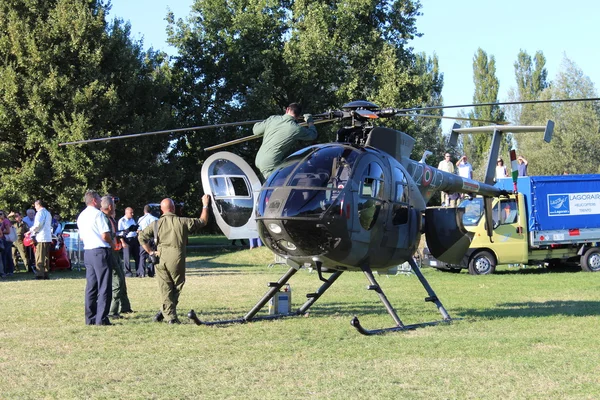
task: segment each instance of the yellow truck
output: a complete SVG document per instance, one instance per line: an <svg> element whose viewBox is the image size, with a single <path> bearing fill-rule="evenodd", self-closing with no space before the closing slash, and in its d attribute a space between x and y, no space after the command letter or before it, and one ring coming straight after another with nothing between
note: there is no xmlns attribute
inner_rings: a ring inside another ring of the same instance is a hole
<svg viewBox="0 0 600 400"><path fill-rule="evenodd" d="M469 273L476 275L493 273L498 265L510 264L543 265L549 268L558 267L565 264L577 264L585 271L595 272L600 270L600 175L562 175L560 176L535 176L518 178L516 194L512 194L507 198L494 199L492 213L494 227L491 241L486 232L484 214L483 198L477 197L461 202L459 206L466 209L462 220L466 229L473 234L470 246L460 265L451 265L435 259L424 248L421 265L459 273L461 269L468 269ZM513 191L513 181L508 178L497 181L496 186L506 190Z"/></svg>

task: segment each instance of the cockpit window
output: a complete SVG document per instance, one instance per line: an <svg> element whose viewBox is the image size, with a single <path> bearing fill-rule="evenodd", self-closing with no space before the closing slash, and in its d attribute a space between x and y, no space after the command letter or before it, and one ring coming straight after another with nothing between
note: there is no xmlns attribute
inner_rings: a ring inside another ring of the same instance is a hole
<svg viewBox="0 0 600 400"><path fill-rule="evenodd" d="M284 202L278 201L277 206L277 212L286 217L319 217L334 204L345 187L351 175L353 166L360 152L352 147L335 145L318 147L312 152L303 151L290 156L279 168L274 171L261 191L258 201L258 216L262 216L274 209L269 204L273 197L274 188L280 187L295 188L288 191ZM301 156L303 160L298 160L296 156Z"/></svg>
<svg viewBox="0 0 600 400"><path fill-rule="evenodd" d="M305 158L295 171L294 174L288 182L288 186L303 187L338 188L339 185L345 185L355 160L359 153L355 150L349 147L332 146L321 148Z"/></svg>

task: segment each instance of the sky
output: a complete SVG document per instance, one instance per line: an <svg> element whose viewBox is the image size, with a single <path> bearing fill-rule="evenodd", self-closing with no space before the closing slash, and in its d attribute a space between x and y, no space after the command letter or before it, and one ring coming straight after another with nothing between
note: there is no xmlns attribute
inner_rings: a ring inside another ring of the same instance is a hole
<svg viewBox="0 0 600 400"><path fill-rule="evenodd" d="M424 52L430 56L437 54L441 71L444 75L444 85L442 93L445 105L471 104L474 91L472 61L478 48L482 48L489 56L494 55L496 62L496 75L500 82L499 101L507 101L510 89L516 86L513 65L520 50L524 50L531 56L541 50L546 58L546 65L549 81L555 78L565 57L571 60L594 82L597 92L600 81L600 17L600 2L596 0L578 0L573 2L552 0L505 0L501 1L479 0L422 0L421 16L417 17L417 30L424 35L409 43L416 52ZM131 23L131 31L135 39L143 39L145 48L153 47L174 55L177 51L166 44L166 13L171 10L177 18L186 18L194 0L113 0L109 18L118 17ZM448 132L454 121L443 120L443 131ZM446 116L456 116L459 109L445 110Z"/></svg>

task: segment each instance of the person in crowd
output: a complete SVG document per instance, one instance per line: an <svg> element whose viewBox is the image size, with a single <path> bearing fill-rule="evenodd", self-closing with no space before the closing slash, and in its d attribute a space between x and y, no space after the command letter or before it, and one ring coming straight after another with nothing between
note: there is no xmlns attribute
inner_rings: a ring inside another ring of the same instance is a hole
<svg viewBox="0 0 600 400"><path fill-rule="evenodd" d="M457 161L456 166L458 170L458 175L464 178L471 179L473 178L473 169L470 163L468 163L468 159L466 155L464 155Z"/></svg>
<svg viewBox="0 0 600 400"><path fill-rule="evenodd" d="M50 256L50 252L52 244L52 233L51 226L52 218L50 212L45 208L45 204L39 199L34 202L34 207L36 211L33 225L30 229L31 235L35 237L35 259L36 279L49 279Z"/></svg>
<svg viewBox="0 0 600 400"><path fill-rule="evenodd" d="M159 220L155 216L151 214L151 209L149 205L145 205L143 211L144 215L138 219L138 238L140 232L155 221ZM154 267L151 263L147 263L148 254L140 242L139 259L141 264L146 274L150 277L154 277L155 272ZM154 246L153 239L152 240L151 247Z"/></svg>
<svg viewBox="0 0 600 400"><path fill-rule="evenodd" d="M507 170L506 166L505 166L502 158L498 158L497 161L495 176L495 180L501 179L509 176Z"/></svg>
<svg viewBox="0 0 600 400"><path fill-rule="evenodd" d="M256 247L260 247L262 246L262 242L260 238L258 237L254 237L256 238L250 238L249 241L249 248L252 249Z"/></svg>
<svg viewBox="0 0 600 400"><path fill-rule="evenodd" d="M55 213L53 217L52 222L52 232L54 235L58 235L62 234L63 226L61 222L61 218L59 214Z"/></svg>
<svg viewBox="0 0 600 400"><path fill-rule="evenodd" d="M284 115L275 115L271 116L265 120L257 123L253 127L253 134L258 135L263 134L263 141L255 159L255 165L260 171L265 181L268 176L291 152L294 146L297 141L314 141L317 137L317 131L311 114L304 114L304 119L309 127L307 128L301 126L295 121L302 116L302 107L296 103L292 103L287 107Z"/></svg>
<svg viewBox="0 0 600 400"><path fill-rule="evenodd" d="M126 282L123 269L119 262L119 252L122 247L121 241L116 237L117 227L117 223L115 219L115 205L113 196L108 195L101 198L101 210L104 214L109 225L112 251L111 251L108 259L110 268L112 272L112 300L109 313L109 318L114 319L122 318L120 314L133 313L127 291Z"/></svg>
<svg viewBox="0 0 600 400"><path fill-rule="evenodd" d="M27 216L23 217L23 222L25 222L29 227L33 226L34 222L35 215L36 213L34 209L27 209L26 211L26 215Z"/></svg>
<svg viewBox="0 0 600 400"><path fill-rule="evenodd" d="M25 235L29 230L29 226L23 221L22 216L19 212L14 212L13 215L14 221L13 225L15 228L17 236L17 240L13 244L12 255L15 268L18 266L17 259L19 254L24 264L25 273L29 270L31 263L27 250L23 242Z"/></svg>
<svg viewBox="0 0 600 400"><path fill-rule="evenodd" d="M203 209L199 218L192 218L178 217L175 213L175 206L172 199L168 198L163 199L160 204L162 213L155 232L155 224L151 224L141 231L139 239L144 248L157 262L155 266L157 279L162 301L161 309L154 318L154 322L161 322L166 318L170 324L179 324L180 322L177 316L177 307L180 294L185 282L185 271L186 249L187 240L190 233L196 233L208 223L208 208L210 201L209 195L205 194L202 198ZM150 246L150 241L156 234L157 240L157 250L153 250Z"/></svg>
<svg viewBox="0 0 600 400"><path fill-rule="evenodd" d="M30 228L32 227L34 223L35 213L36 213L34 209L27 209L24 217L23 218L23 222ZM35 257L34 253L33 246L27 246L26 251L28 254L30 262L29 267L32 271L33 272L35 272Z"/></svg>
<svg viewBox="0 0 600 400"><path fill-rule="evenodd" d="M137 226L134 216L133 208L127 207L125 210L125 214L118 222L118 230L124 233L123 234L120 239L123 247L123 260L126 276L133 276L133 269L130 264L131 257L134 257L136 276L143 277L145 273L139 259L139 243L137 235Z"/></svg>
<svg viewBox="0 0 600 400"><path fill-rule="evenodd" d="M517 157L518 167L518 176L527 176L528 174L527 170L528 166L528 162L524 157L520 156Z"/></svg>
<svg viewBox="0 0 600 400"><path fill-rule="evenodd" d="M444 156L444 160L440 161L437 168L438 169L445 172L454 174L455 170L455 166L451 159L451 153L446 152ZM449 193L442 191L441 194L441 198L442 206L449 206L449 196L448 198Z"/></svg>
<svg viewBox="0 0 600 400"><path fill-rule="evenodd" d="M12 257L12 250L13 240L17 238L12 236L12 224L8 217L7 213L0 209L0 228L3 234L2 239L4 251L1 254L4 267L4 276L12 276L14 272L14 265Z"/></svg>
<svg viewBox="0 0 600 400"><path fill-rule="evenodd" d="M101 199L97 192L89 190L85 194L84 200L86 207L76 219L80 237L84 245L84 262L86 270L85 309L85 325L112 325L108 317L111 303L111 296L112 276L109 261L111 254L111 241L109 224L104 214L100 211Z"/></svg>

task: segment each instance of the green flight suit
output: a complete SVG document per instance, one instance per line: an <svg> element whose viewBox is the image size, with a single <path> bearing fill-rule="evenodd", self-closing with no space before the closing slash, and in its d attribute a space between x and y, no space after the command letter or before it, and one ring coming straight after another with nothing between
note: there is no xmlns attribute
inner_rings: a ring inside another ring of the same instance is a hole
<svg viewBox="0 0 600 400"><path fill-rule="evenodd" d="M31 263L29 255L23 243L24 235L29 231L29 227L24 221L14 223L15 228L17 236L17 240L13 244L12 253L15 269L16 271L18 268L17 257L19 253L24 264L24 268L25 272L27 272Z"/></svg>
<svg viewBox="0 0 600 400"><path fill-rule="evenodd" d="M112 248L108 258L109 267L112 269L112 299L109 314L112 315L118 315L123 312L131 312L131 307L127 292L126 281L123 269L120 264L119 259L119 251ZM111 240L115 241L117 226L117 222L112 218L105 215L110 231Z"/></svg>
<svg viewBox="0 0 600 400"><path fill-rule="evenodd" d="M189 233L196 233L205 225L200 218L191 218L179 217L173 213L168 212L161 215L157 223L158 229L157 235L158 241L159 262L155 267L155 273L162 301L161 312L167 321L177 319L177 306L180 294L185 282L185 269L186 249ZM154 236L154 229L155 223L153 222L138 235L141 244L147 244Z"/></svg>
<svg viewBox="0 0 600 400"><path fill-rule="evenodd" d="M263 134L263 141L255 159L255 164L262 174L264 179L290 154L294 144L298 141L311 141L317 139L317 131L314 125L308 128L302 127L298 124L293 116L287 114L272 116L265 120L255 124L253 127L253 135Z"/></svg>

